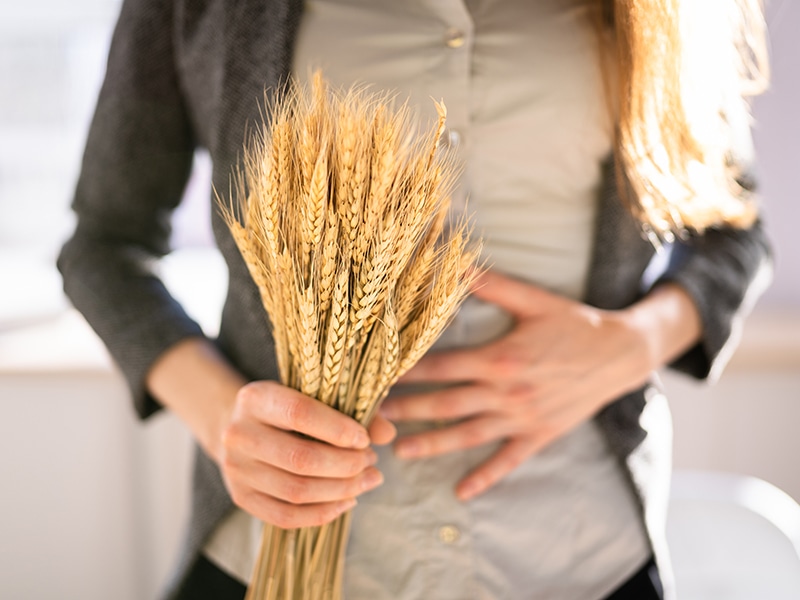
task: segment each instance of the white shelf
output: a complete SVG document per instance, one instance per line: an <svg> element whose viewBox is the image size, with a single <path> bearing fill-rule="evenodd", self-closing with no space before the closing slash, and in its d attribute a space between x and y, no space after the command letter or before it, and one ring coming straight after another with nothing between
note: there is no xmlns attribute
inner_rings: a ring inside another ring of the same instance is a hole
<svg viewBox="0 0 800 600"><path fill-rule="evenodd" d="M741 372L746 371L782 371L800 374L800 314L796 311L772 311L765 309L755 312L745 323L741 343L732 358L728 367L729 371Z"/></svg>

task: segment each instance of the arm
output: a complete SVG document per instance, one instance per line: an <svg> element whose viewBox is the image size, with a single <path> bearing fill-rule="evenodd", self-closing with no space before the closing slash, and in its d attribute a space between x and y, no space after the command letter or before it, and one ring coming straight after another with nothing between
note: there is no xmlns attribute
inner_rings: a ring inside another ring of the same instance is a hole
<svg viewBox="0 0 800 600"><path fill-rule="evenodd" d="M408 382L460 382L458 386L438 391L389 399L383 406L384 415L390 419L405 420L460 419L451 426L399 439L395 449L401 457L416 458L460 450L497 440L505 440L499 451L460 482L456 493L465 500L486 490L539 450L588 419L616 398L643 385L654 371L697 342L702 332L699 315L691 298L680 286L669 283L661 284L633 306L619 311L602 310L546 292L540 288L493 273L485 274L475 292L482 300L499 305L515 317L514 329L496 341L478 348L431 354L422 359L403 379Z"/></svg>
<svg viewBox="0 0 800 600"><path fill-rule="evenodd" d="M703 327L700 314L694 300L686 290L678 284L670 282L663 282L656 286L642 299L630 307L620 312L620 317L628 322L631 327L638 332L648 348L647 354L651 372L662 367L697 344L703 335Z"/></svg>
<svg viewBox="0 0 800 600"><path fill-rule="evenodd" d="M168 251L170 213L180 200L191 165L194 148L193 136L175 75L171 31L173 3L148 0L128 1L123 5L110 50L106 75L91 126L73 204L78 221L74 234L61 251L58 261L67 295L103 340L128 382L138 412L143 418L160 408L144 387L145 374L154 360L170 346L188 337L203 335L199 326L190 319L151 270L153 262Z"/></svg>
<svg viewBox="0 0 800 600"><path fill-rule="evenodd" d="M713 229L676 245L670 264L658 283L670 282L680 286L689 294L698 310L702 324L703 334L701 339L672 361L671 366L695 377L716 380L732 354L738 341L743 320L771 280L772 262L770 247L762 223L758 221L752 228L745 230Z"/></svg>
<svg viewBox="0 0 800 600"><path fill-rule="evenodd" d="M78 219L76 230L61 252L59 263L68 296L103 340L128 381L138 413L144 418L164 405L184 421L204 449L218 464L235 503L262 519L288 528L328 521L351 505L356 495L380 483L366 431L355 422L309 398L273 382L247 382L221 354L171 296L151 268L154 261L168 251L170 213L180 200L194 150L193 134L178 85L172 45L173 3L159 0L128 0L124 4L111 47L107 73L90 131L73 205ZM390 425L373 435L380 442L381 431L391 433ZM320 442L294 434L299 431Z"/></svg>
<svg viewBox="0 0 800 600"><path fill-rule="evenodd" d="M602 410L601 416L613 421L630 417L627 404L612 401L644 385L652 371L667 363L699 377L717 376L735 346L738 326L770 279L770 248L760 222L748 230L712 229L680 243L666 272L645 296L637 301L628 293L639 280L638 252L646 251L632 219L620 202L612 164L608 164L601 194L601 209L606 218L600 221L595 242L596 265L592 275L596 295L591 301L607 311L555 297L519 282L489 282L478 294L510 311L517 319L513 330L495 342L480 348L427 356L407 376L408 381L439 381L460 384L438 392L392 399L383 407L387 417L400 420L461 419L456 424L434 431L397 440L396 450L403 457L425 456L475 446L494 440L505 440L498 452L459 483L457 494L466 499L486 490L536 451ZM752 164L747 118L743 118L735 154L740 164ZM754 186L743 177L741 183L750 191Z"/></svg>
<svg viewBox="0 0 800 600"><path fill-rule="evenodd" d="M324 524L355 505L355 497L381 484L382 476L374 466L377 457L369 447L371 438L361 425L330 407L274 382L246 382L209 341L201 338L190 338L175 345L158 358L146 378L147 387L155 398L185 422L204 449L220 466L227 489L238 506L264 521L288 528ZM383 419L378 419L369 430L375 443L388 443L394 435L394 428Z"/></svg>

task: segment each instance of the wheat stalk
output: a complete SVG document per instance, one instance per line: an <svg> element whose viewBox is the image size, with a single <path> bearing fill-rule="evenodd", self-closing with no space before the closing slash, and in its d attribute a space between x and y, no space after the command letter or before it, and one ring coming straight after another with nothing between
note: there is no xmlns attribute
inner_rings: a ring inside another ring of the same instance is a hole
<svg viewBox="0 0 800 600"><path fill-rule="evenodd" d="M272 325L281 382L334 407L367 425L394 382L426 352L448 323L477 275L474 264L480 250L471 241L467 222L448 223L449 191L456 174L452 161L436 148L445 126L446 110L437 103L438 119L426 134L419 133L407 105L396 106L388 95L369 95L364 89L332 90L317 72L309 90L291 84L269 108L270 117L246 148L242 171L234 179L235 202L223 208L223 214L256 286ZM287 531L265 524L259 554L247 596L247 600L340 600L344 554L349 528L349 512L325 526Z"/></svg>

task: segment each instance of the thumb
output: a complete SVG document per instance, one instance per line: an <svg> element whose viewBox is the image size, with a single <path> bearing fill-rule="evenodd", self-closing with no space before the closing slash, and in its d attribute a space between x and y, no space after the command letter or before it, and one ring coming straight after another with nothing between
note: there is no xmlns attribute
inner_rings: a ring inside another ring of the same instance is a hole
<svg viewBox="0 0 800 600"><path fill-rule="evenodd" d="M504 309L513 315L523 317L535 316L546 312L557 305L561 301L560 297L542 288L507 276L494 271L487 271L482 272L473 285L472 293L475 297L486 302L494 304Z"/></svg>

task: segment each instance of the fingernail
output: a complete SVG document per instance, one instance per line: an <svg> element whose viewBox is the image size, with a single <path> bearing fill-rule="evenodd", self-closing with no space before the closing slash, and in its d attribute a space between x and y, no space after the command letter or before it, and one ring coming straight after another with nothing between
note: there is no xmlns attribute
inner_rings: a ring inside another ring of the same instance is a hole
<svg viewBox="0 0 800 600"><path fill-rule="evenodd" d="M479 487L477 483L473 482L466 482L458 487L457 496L460 500L465 501L470 499L476 495L479 491Z"/></svg>
<svg viewBox="0 0 800 600"><path fill-rule="evenodd" d="M372 469L374 470L367 471L364 476L362 482L362 487L363 491L370 490L377 487L384 482L384 478L381 472L376 469Z"/></svg>
<svg viewBox="0 0 800 600"><path fill-rule="evenodd" d="M362 430L358 430L353 439L353 447L359 449L368 447L370 443L370 439L366 431Z"/></svg>
<svg viewBox="0 0 800 600"><path fill-rule="evenodd" d="M421 447L418 442L411 440L404 440L397 443L395 447L395 454L401 458L412 458L418 456L421 451Z"/></svg>

